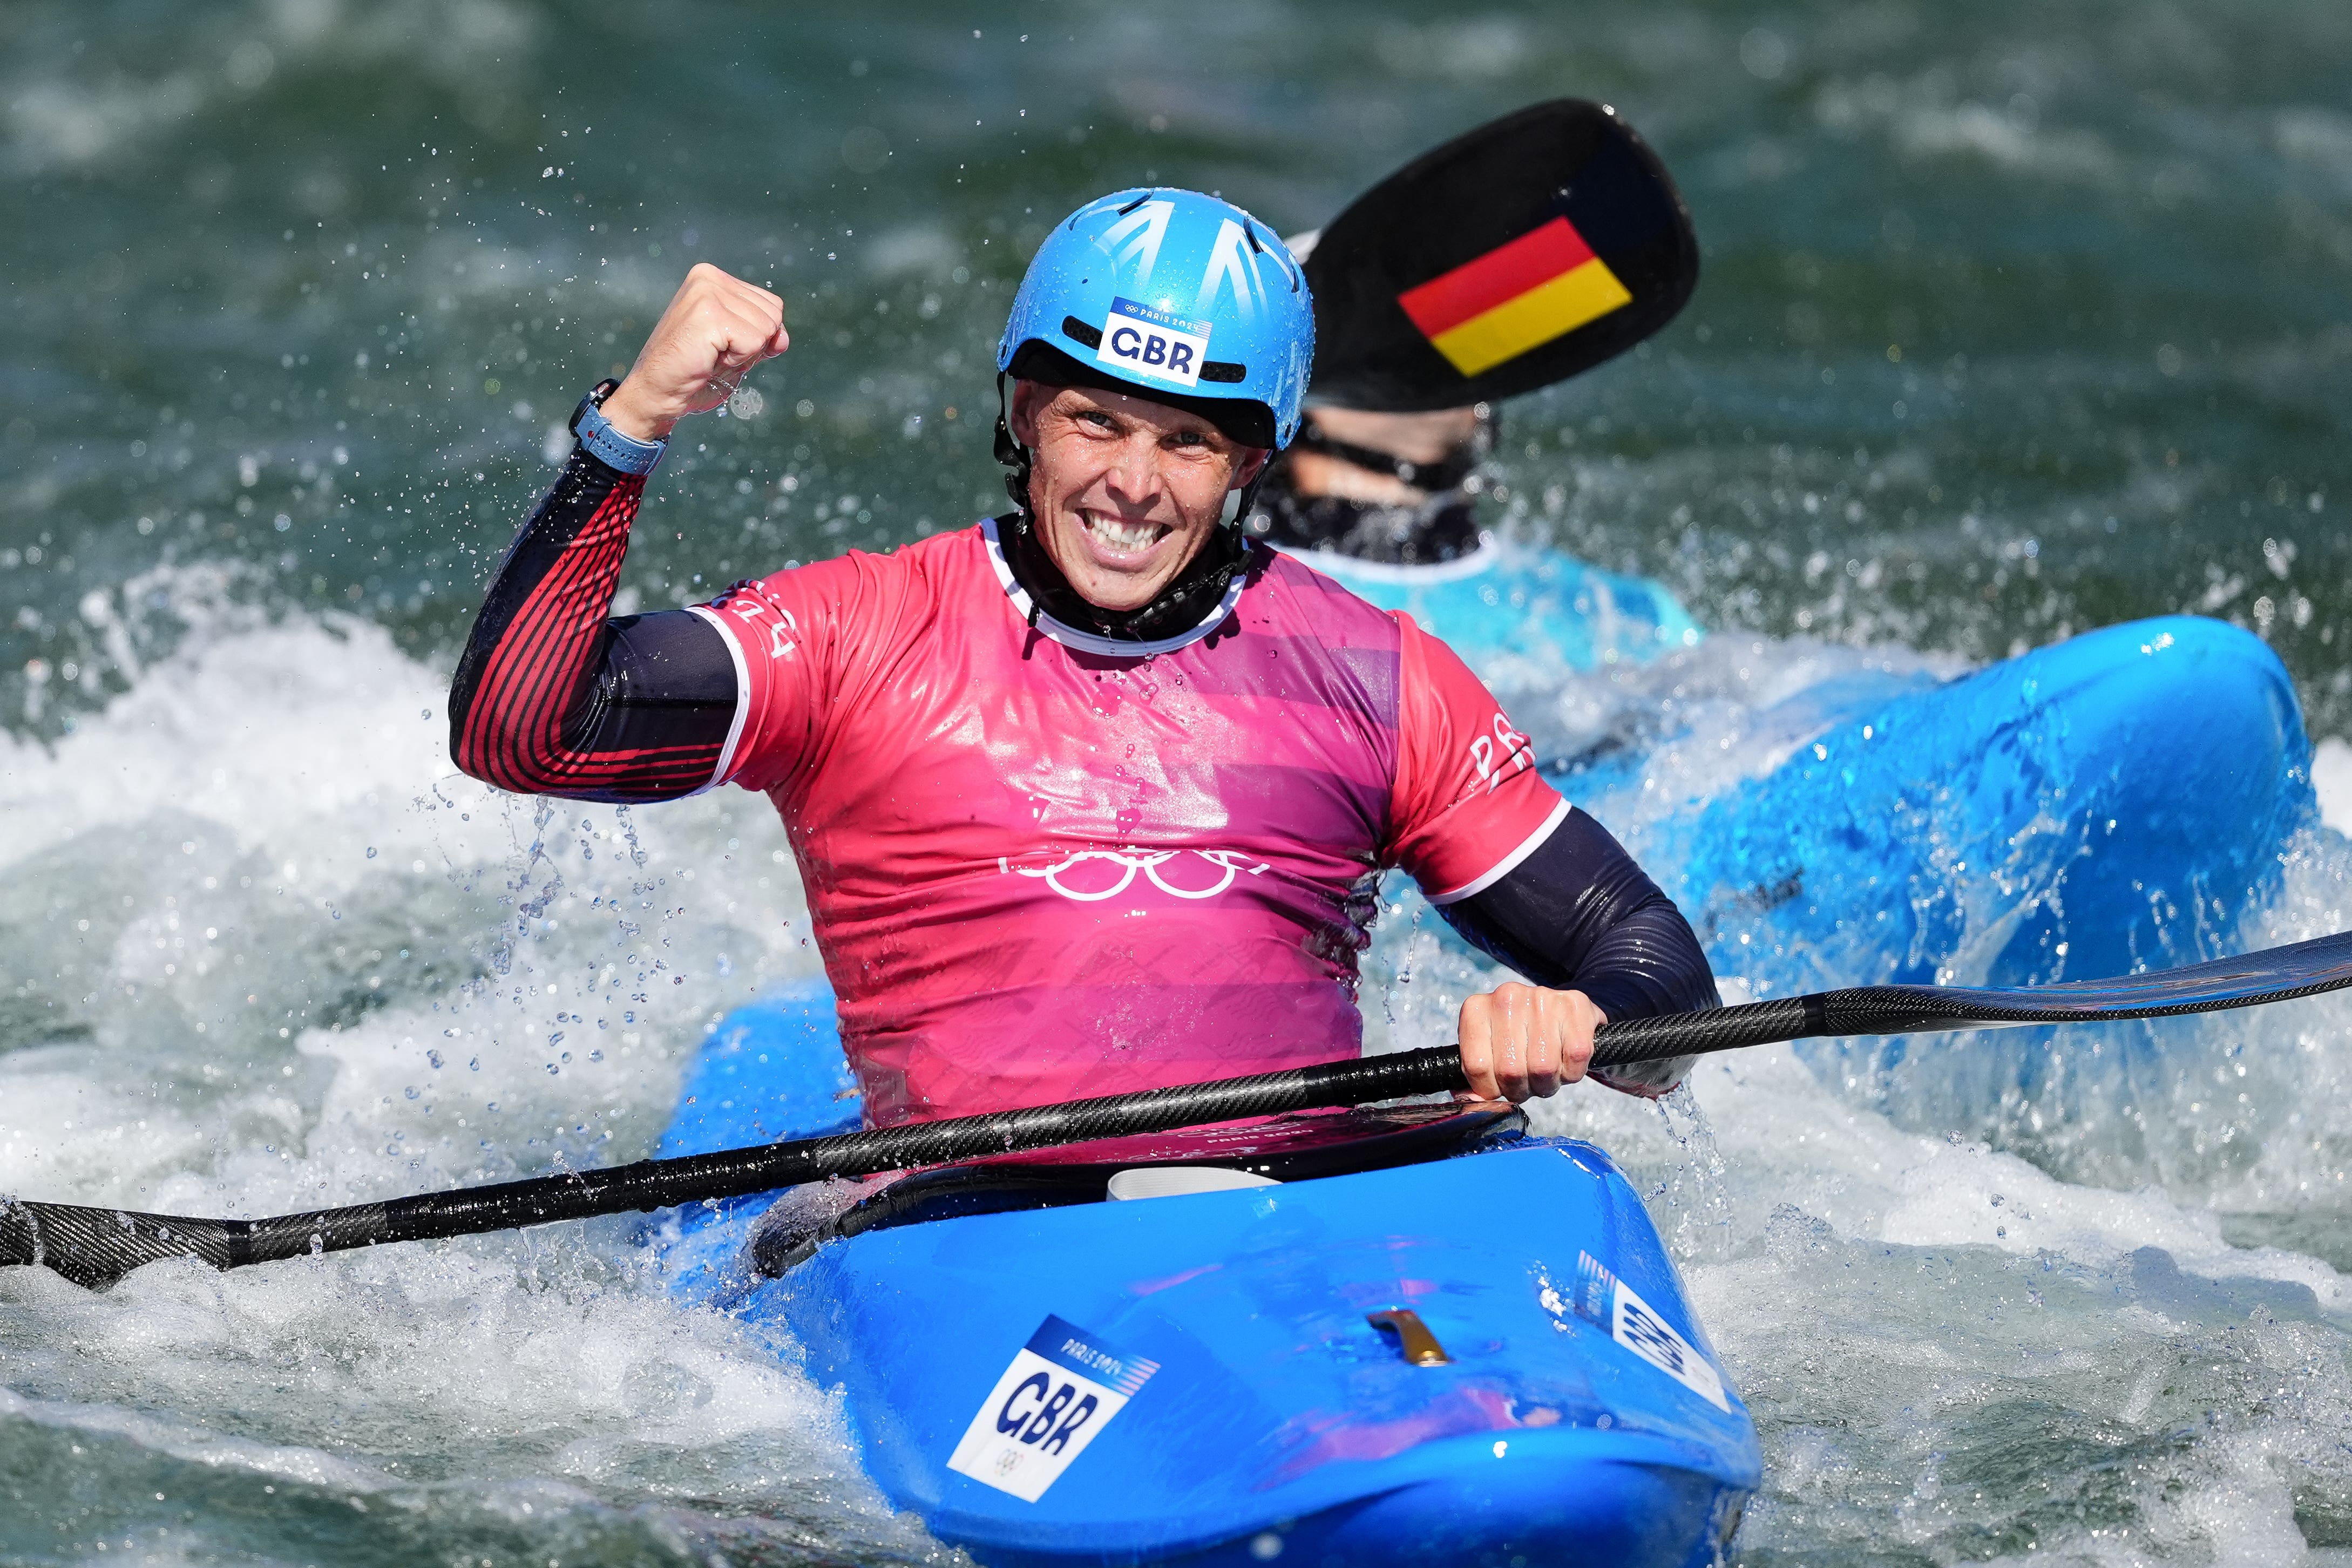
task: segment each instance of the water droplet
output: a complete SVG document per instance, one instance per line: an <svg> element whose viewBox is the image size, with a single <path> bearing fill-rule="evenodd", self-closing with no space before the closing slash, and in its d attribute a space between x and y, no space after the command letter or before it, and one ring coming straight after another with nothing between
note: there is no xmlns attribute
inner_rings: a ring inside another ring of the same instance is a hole
<svg viewBox="0 0 2352 1568"><path fill-rule="evenodd" d="M369 846L366 850L366 857L370 859L377 858L378 852L377 849L373 846Z"/></svg>

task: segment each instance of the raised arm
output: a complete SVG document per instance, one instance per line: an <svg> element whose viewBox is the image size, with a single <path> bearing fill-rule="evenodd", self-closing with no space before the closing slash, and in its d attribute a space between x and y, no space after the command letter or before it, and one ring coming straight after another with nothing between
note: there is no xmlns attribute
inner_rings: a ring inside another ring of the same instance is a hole
<svg viewBox="0 0 2352 1568"><path fill-rule="evenodd" d="M646 478L678 418L718 406L751 366L788 347L778 297L703 263L691 269L624 382L574 421L584 440L513 544L492 583L457 672L449 705L452 758L468 774L509 790L625 802L677 798L715 783L729 757L742 683L731 644L703 609L607 619Z"/></svg>

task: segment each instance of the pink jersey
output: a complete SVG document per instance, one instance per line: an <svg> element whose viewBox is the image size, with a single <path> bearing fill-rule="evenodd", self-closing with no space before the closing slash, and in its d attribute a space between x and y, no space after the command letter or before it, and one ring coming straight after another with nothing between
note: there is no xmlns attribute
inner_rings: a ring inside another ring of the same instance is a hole
<svg viewBox="0 0 2352 1568"><path fill-rule="evenodd" d="M856 552L736 586L700 612L723 631L738 664L739 707L716 777L771 794L795 850L869 1121L881 1124L1135 1090L1343 1058L1361 1047L1354 988L1381 870L1400 864L1441 903L1479 892L1538 846L1569 812L1491 695L1444 645L1292 559L1262 549L1199 630L1155 643L1111 643L1034 616L987 523L880 555Z"/></svg>

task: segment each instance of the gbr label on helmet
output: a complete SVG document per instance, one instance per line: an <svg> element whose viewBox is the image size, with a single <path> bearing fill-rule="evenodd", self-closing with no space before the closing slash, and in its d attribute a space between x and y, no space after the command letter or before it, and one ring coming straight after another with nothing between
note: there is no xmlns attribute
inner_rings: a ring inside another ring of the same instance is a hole
<svg viewBox="0 0 2352 1568"><path fill-rule="evenodd" d="M1141 377L1193 389L1198 383L1201 367L1207 355L1211 326L1208 320L1190 320L1126 297L1114 297L1097 354L1097 362L1129 378Z"/></svg>

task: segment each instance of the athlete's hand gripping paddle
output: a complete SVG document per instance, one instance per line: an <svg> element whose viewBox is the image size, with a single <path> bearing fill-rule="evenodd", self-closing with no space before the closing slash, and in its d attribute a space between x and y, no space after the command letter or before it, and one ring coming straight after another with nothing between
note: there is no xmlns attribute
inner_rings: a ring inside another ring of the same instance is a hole
<svg viewBox="0 0 2352 1568"><path fill-rule="evenodd" d="M1532 106L1480 127L1418 158L1366 193L1321 230L1305 265L1316 305L1317 350L1308 393L1316 403L1388 413L1423 412L1502 400L1577 374L1644 340L1678 312L1696 284L1699 252L1687 212L1657 155L1610 107L1566 98Z"/></svg>
<svg viewBox="0 0 2352 1568"><path fill-rule="evenodd" d="M191 1218L0 1197L0 1264L43 1265L84 1286L106 1286L147 1261L190 1255L221 1269L389 1242L449 1237L752 1194L805 1182L951 1163L986 1155L1302 1110L1459 1091L1465 1086L1457 1048L1447 1046L1155 1091L624 1166L257 1220ZM1937 1031L1989 1024L2087 1023L2218 1011L2318 994L2352 985L2352 932L2263 952L2130 977L2009 989L1894 986L1837 990L1708 1011L1605 1024L1597 1033L1593 1069L1815 1037Z"/></svg>

